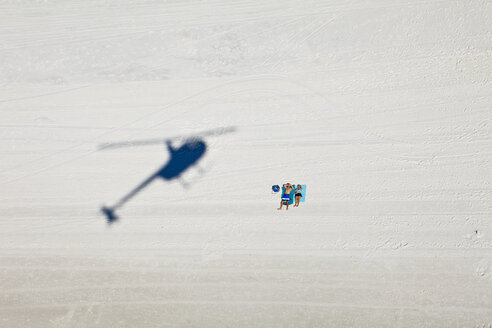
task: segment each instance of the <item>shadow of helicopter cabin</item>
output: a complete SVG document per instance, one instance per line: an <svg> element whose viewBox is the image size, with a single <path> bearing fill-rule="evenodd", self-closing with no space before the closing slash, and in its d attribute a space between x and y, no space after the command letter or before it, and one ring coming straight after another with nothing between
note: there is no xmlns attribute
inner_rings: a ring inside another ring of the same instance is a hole
<svg viewBox="0 0 492 328"><path fill-rule="evenodd" d="M115 204L111 207L102 207L101 210L106 216L108 223L114 223L118 218L115 213L116 210L120 208L155 179L160 178L167 180L180 179L181 174L189 168L197 163L207 150L207 145L201 138L192 138L187 140L186 140L184 144L178 148L173 148L171 141L166 141L167 148L170 154L170 159L165 165L135 188ZM180 181L186 188L187 186L186 182Z"/></svg>

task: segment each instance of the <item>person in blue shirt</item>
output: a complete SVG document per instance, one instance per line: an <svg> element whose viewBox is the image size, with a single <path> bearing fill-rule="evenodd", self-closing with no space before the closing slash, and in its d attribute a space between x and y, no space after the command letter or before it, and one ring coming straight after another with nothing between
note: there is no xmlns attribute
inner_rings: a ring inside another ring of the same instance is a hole
<svg viewBox="0 0 492 328"><path fill-rule="evenodd" d="M302 187L299 183L297 186L297 188L295 188L295 203L294 207L298 207L300 202L300 200L302 196Z"/></svg>

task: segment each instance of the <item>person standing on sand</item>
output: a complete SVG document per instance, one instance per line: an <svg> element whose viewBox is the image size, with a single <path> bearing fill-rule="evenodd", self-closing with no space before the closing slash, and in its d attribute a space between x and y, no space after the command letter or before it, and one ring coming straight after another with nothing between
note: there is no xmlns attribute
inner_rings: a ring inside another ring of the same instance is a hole
<svg viewBox="0 0 492 328"><path fill-rule="evenodd" d="M302 196L302 186L299 184L298 184L296 189L295 190L295 203L294 207L299 207L299 203Z"/></svg>
<svg viewBox="0 0 492 328"><path fill-rule="evenodd" d="M281 210L284 202L286 203L286 210L288 210L290 197L290 192L295 189L294 188L290 183L288 183L283 185L284 189L285 187L285 191L282 197L280 205L280 209L279 207L278 210Z"/></svg>

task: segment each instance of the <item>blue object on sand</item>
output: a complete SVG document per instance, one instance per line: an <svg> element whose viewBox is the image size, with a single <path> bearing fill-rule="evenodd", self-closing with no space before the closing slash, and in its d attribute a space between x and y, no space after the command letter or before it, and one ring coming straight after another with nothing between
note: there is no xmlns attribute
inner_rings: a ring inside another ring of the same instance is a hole
<svg viewBox="0 0 492 328"><path fill-rule="evenodd" d="M273 187L272 185L272 190L275 192L279 192L280 188L278 185L274 185Z"/></svg>

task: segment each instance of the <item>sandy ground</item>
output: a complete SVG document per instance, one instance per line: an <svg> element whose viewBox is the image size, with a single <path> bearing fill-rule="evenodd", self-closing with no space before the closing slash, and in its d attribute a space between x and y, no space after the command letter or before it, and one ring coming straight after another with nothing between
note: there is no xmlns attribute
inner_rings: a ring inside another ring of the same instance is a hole
<svg viewBox="0 0 492 328"><path fill-rule="evenodd" d="M492 325L492 129L492 3L488 1L215 1L2 1L0 9L0 327L54 327L453 327L488 328ZM208 150L198 165L184 172L181 182L156 180L117 211L121 219L109 227L99 208L112 205L170 159L163 140L222 127L236 127L236 132L204 137ZM298 208L278 211L279 195L271 193L271 186L287 182L308 184L307 201ZM100 144L161 138L158 144L102 150Z"/></svg>

